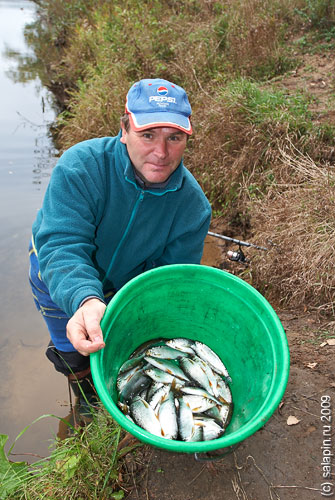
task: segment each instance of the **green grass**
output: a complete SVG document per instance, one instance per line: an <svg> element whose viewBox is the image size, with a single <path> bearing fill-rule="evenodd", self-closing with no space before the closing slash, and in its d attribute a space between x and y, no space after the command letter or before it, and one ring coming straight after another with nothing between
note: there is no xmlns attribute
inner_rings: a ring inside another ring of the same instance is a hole
<svg viewBox="0 0 335 500"><path fill-rule="evenodd" d="M331 27L335 26L335 8L333 0L305 0L301 6L295 8L295 12L299 15L304 22L309 24L312 28L322 30L326 30Z"/></svg>
<svg viewBox="0 0 335 500"><path fill-rule="evenodd" d="M333 331L323 330L315 332L313 338L304 339L300 341L300 344L306 344L319 345L329 339L335 339L335 335Z"/></svg>
<svg viewBox="0 0 335 500"><path fill-rule="evenodd" d="M290 94L275 87L269 88L264 88L257 82L243 78L229 82L223 92L222 98L231 105L236 106L241 114L245 116L247 121L255 125L262 125L272 123L280 123L289 125L289 130L303 133L312 128L311 114L308 108L311 99L305 94L301 92Z"/></svg>
<svg viewBox="0 0 335 500"><path fill-rule="evenodd" d="M24 462L12 462L8 460L4 452L4 446L7 440L7 436L1 434L0 445L0 498L10 500L34 500L38 499L53 500L57 499L96 500L118 500L124 498L124 491L119 480L119 473L122 466L122 456L131 449L125 448L119 453L117 448L123 431L103 408L93 412L93 420L86 427L72 428L73 435L63 440L55 439L52 445L53 450L48 458L39 461L31 465ZM26 427L18 436L9 451L9 457L15 443L30 426ZM38 418L35 423L42 418L55 416L48 415Z"/></svg>
<svg viewBox="0 0 335 500"><path fill-rule="evenodd" d="M294 41L293 45L304 53L317 54L322 54L333 51L335 48L335 26L332 26L331 28L323 30L314 30L309 32L305 34L301 37Z"/></svg>

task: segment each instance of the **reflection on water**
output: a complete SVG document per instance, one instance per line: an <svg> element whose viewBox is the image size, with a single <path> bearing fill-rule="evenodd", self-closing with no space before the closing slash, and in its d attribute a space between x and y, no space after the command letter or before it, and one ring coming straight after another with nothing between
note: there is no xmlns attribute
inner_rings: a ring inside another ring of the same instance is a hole
<svg viewBox="0 0 335 500"><path fill-rule="evenodd" d="M1 98L0 131L0 262L1 269L0 306L1 325L0 332L0 370L1 378L0 401L0 433L9 435L8 445L12 443L20 431L41 415L52 413L61 416L68 415L68 408L63 406L68 399L66 378L56 373L44 355L45 347L48 342L48 334L44 323L35 308L28 283L28 262L27 251L32 223L40 206L57 154L49 134L49 127L55 117L51 96L38 80L34 66L29 70L29 63L34 60L25 43L23 33L25 25L33 21L35 13L35 4L29 1L0 0L0 94ZM35 453L48 456L48 440L57 434L58 420L51 418L46 418L30 427L18 441L13 451L17 453Z"/></svg>

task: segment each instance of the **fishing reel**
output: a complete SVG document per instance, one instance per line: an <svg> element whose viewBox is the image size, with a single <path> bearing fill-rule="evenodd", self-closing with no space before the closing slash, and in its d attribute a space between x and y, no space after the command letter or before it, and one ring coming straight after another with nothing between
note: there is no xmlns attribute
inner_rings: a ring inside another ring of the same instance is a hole
<svg viewBox="0 0 335 500"><path fill-rule="evenodd" d="M250 262L246 257L241 247L238 248L240 249L233 251L229 250L228 252L227 250L227 256L230 261L242 263L242 264L246 265Z"/></svg>
<svg viewBox="0 0 335 500"><path fill-rule="evenodd" d="M251 247L255 248L259 250L267 251L269 249L257 245L232 238L212 232L208 232L208 235L212 236L234 243L238 245L238 250L233 251L229 250L227 253L228 258L230 261L242 263L243 265L247 266L250 261L246 257L242 249L242 246Z"/></svg>

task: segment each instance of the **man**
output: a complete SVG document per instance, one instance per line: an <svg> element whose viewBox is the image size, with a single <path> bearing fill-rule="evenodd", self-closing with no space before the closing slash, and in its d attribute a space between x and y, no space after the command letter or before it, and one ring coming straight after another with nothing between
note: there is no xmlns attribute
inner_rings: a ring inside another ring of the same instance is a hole
<svg viewBox="0 0 335 500"><path fill-rule="evenodd" d="M197 182L184 166L182 160L188 137L192 132L190 119L191 109L187 95L181 87L162 79L144 79L134 84L128 92L125 111L118 136L92 139L73 146L62 155L52 174L42 206L33 225L33 233L30 251L30 280L35 301L47 324L52 339L46 353L57 370L70 377L75 394L80 394L74 385L79 382L89 394L89 354L105 347L99 324L108 302L116 291L135 276L155 267L177 263L200 263L204 241L209 227L211 212L209 203Z"/></svg>

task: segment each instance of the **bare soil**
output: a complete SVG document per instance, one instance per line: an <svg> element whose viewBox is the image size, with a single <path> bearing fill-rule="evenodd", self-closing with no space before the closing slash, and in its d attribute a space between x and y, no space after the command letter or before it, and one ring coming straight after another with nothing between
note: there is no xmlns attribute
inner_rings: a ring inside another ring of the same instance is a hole
<svg viewBox="0 0 335 500"><path fill-rule="evenodd" d="M330 491L334 495L334 481L335 463L332 455L331 478L323 478L323 445L329 448L325 433L327 421L321 421L321 409L327 407L327 413L334 412L335 390L335 379L334 362L335 346L326 341L335 337L335 321L322 320L308 310L299 312L279 310L275 308L287 335L290 350L291 364L289 380L282 402L264 427L241 443L239 447L223 458L207 461L201 461L205 456L167 452L161 449L143 446L134 455L128 454L125 471L120 479L126 481L126 500L296 500L317 500ZM226 258L227 243L209 236L205 245L203 264L229 270L235 265ZM334 428L333 424L330 451L334 454ZM296 417L295 424L289 425L288 417Z"/></svg>
<svg viewBox="0 0 335 500"><path fill-rule="evenodd" d="M301 62L298 67L283 78L278 81L278 85L284 88L289 92L295 92L298 88L301 92L308 93L312 98L312 102L310 106L310 110L313 114L315 123L322 123L335 124L334 96L335 76L335 60L333 52L325 52L321 53L311 54L305 54L300 57Z"/></svg>

